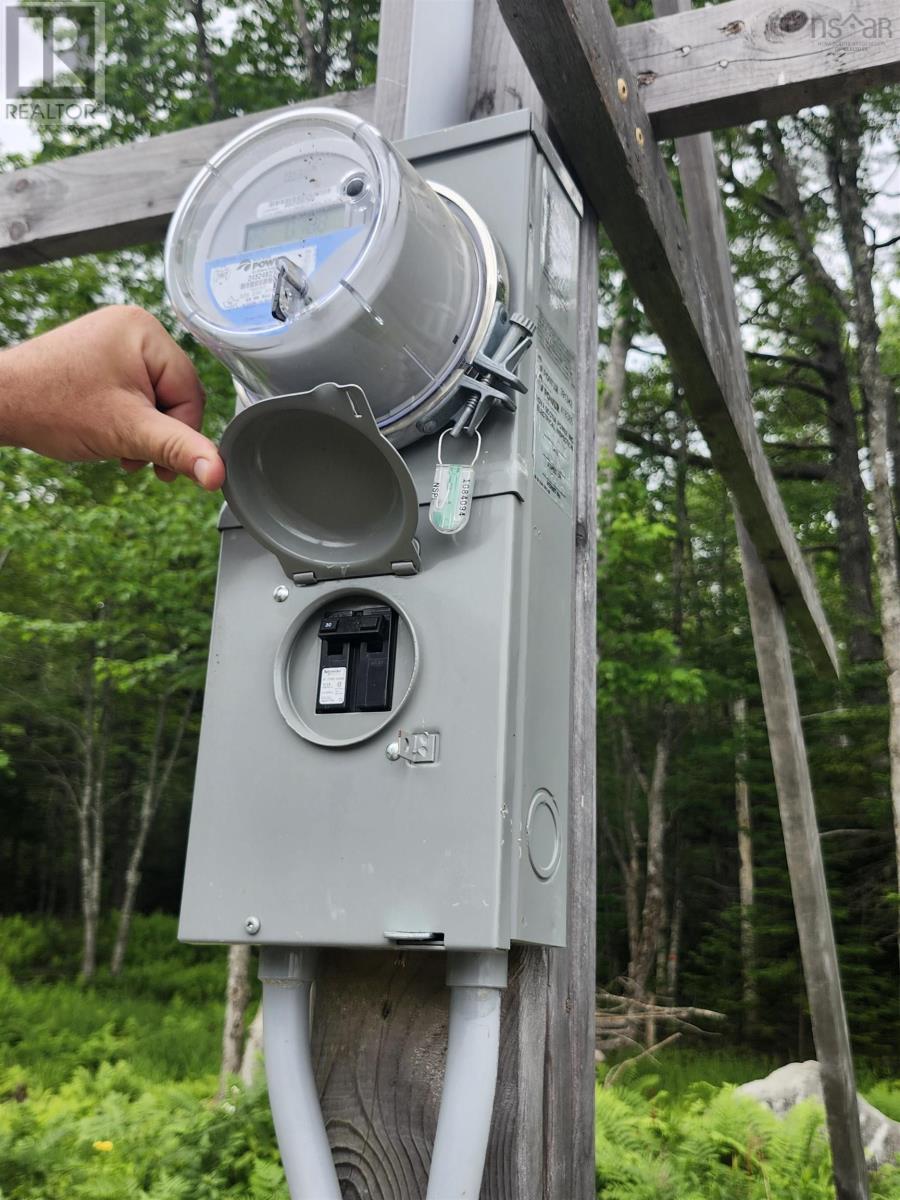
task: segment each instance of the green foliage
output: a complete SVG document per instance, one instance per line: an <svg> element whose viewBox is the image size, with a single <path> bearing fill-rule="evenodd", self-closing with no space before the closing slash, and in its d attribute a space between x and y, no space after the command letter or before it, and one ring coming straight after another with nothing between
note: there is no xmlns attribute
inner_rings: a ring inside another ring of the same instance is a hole
<svg viewBox="0 0 900 1200"><path fill-rule="evenodd" d="M752 1062L722 1061L707 1056L688 1058L688 1075L706 1071L708 1079L670 1090L661 1086L658 1076L644 1075L624 1086L596 1089L596 1155L599 1200L775 1200L784 1196L794 1200L833 1200L834 1188L822 1106L813 1100L800 1103L782 1119L720 1080L745 1078ZM872 1177L872 1196L900 1199L900 1165L883 1168ZM678 1056L663 1060L662 1075L686 1076L677 1066ZM875 1103L894 1087L885 1083L874 1088L869 1098Z"/></svg>
<svg viewBox="0 0 900 1200"><path fill-rule="evenodd" d="M78 932L57 921L0 920L0 1199L5 1200L220 1200L287 1200L264 1087L248 1092L234 1087L225 1102L215 1102L225 980L225 955L222 950L179 947L172 917L136 917L130 966L118 981L101 976L91 988L53 979L60 965L68 963Z"/></svg>

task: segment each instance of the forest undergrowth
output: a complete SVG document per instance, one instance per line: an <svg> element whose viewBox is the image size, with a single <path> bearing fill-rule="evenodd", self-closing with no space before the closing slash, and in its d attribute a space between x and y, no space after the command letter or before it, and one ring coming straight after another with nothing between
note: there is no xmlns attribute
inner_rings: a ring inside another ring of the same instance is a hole
<svg viewBox="0 0 900 1200"><path fill-rule="evenodd" d="M288 1200L263 1084L248 1090L235 1083L223 1101L216 1098L226 960L222 949L178 946L173 917L157 916L136 919L129 965L117 980L101 972L89 987L77 983L78 932L61 922L0 918L0 1200ZM806 1103L783 1122L733 1091L735 1085L770 1071L775 1061L723 1048L717 1052L673 1051L620 1076L622 1082L605 1089L601 1067L597 1091L597 1188L602 1200L821 1200L833 1196L820 1107ZM864 1092L886 1114L900 1120L900 1083L862 1075ZM900 1200L900 1167L884 1169L872 1178L872 1196ZM111 920L103 936L111 939L115 925Z"/></svg>

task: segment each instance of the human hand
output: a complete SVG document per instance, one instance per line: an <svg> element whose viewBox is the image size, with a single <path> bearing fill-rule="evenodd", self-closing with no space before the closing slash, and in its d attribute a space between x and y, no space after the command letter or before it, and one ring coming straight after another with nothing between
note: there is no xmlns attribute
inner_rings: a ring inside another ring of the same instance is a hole
<svg viewBox="0 0 900 1200"><path fill-rule="evenodd" d="M125 470L136 470L152 462L158 478L168 483L182 473L210 491L218 489L224 481L225 468L215 444L199 432L205 395L192 363L153 316L136 306L109 306L82 317L13 348L0 351L0 445L16 445L62 461L91 461L119 458Z"/></svg>

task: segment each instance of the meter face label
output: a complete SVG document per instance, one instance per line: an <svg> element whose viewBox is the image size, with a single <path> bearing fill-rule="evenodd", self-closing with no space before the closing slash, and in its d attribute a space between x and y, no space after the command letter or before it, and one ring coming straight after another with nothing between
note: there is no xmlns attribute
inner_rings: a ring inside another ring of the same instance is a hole
<svg viewBox="0 0 900 1200"><path fill-rule="evenodd" d="M349 240L365 232L362 226L356 226L308 238L301 242L288 241L209 260L205 264L206 285L210 297L219 311L227 316L234 326L257 327L261 325L280 330L286 327L272 318L271 311L279 258L287 258L312 280L315 300L315 285L314 274L331 255Z"/></svg>
<svg viewBox="0 0 900 1200"><path fill-rule="evenodd" d="M224 261L221 265L210 264L209 279L210 292L217 306L224 312L245 309L264 304L270 308L278 255L267 252L262 256L250 254ZM285 255L306 274L310 274L316 267L316 246L304 246Z"/></svg>
<svg viewBox="0 0 900 1200"><path fill-rule="evenodd" d="M347 667L326 667L321 670L318 702L319 706L340 706L345 703L347 682Z"/></svg>

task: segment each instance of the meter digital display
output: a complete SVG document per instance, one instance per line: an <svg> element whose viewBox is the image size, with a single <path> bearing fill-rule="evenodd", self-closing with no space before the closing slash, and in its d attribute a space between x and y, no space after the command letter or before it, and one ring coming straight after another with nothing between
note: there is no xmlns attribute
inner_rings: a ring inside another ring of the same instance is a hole
<svg viewBox="0 0 900 1200"><path fill-rule="evenodd" d="M341 204L328 207L276 216L250 224L245 229L244 250L254 250L299 242L314 237L344 229L351 223L351 215L347 205Z"/></svg>

